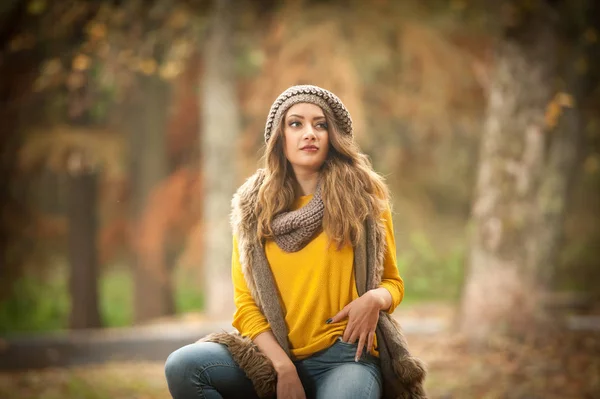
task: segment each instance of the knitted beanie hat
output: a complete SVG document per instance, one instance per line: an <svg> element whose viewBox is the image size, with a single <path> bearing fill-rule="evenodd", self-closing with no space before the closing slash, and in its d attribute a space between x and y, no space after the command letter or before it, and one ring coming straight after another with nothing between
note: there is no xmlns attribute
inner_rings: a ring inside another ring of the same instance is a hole
<svg viewBox="0 0 600 399"><path fill-rule="evenodd" d="M341 133L353 137L352 121L349 112L340 99L333 93L325 89L312 85L297 85L289 88L279 95L272 105L267 120L264 134L265 138L265 142L268 142L275 128L281 121L287 110L294 105L300 103L311 103L320 107L324 110L329 110L334 116Z"/></svg>

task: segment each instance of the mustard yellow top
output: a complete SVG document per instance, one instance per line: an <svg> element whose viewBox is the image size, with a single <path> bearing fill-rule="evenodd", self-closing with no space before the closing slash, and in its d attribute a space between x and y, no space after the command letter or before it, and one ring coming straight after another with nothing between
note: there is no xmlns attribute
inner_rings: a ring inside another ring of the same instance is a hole
<svg viewBox="0 0 600 399"><path fill-rule="evenodd" d="M338 250L336 244L328 245L328 238L325 232L321 232L300 251L292 253L287 253L280 249L274 241L266 241L265 252L281 297L292 355L298 359L305 358L334 344L335 340L343 335L348 320L326 325L326 320L332 317L353 300L358 298L353 269L353 248L349 245ZM233 236L232 275L236 310L234 315L233 326L243 335L253 339L260 334L271 329L268 322L255 303L245 281L240 263L237 239ZM387 310L390 314L400 303L404 294L404 285L397 269L396 250L391 213L389 208L381 215L385 221L387 247L384 257L384 268L382 282L380 286L386 288L392 296L392 306ZM293 206L294 210L306 205L313 195L298 197ZM378 355L377 351L373 350L373 355Z"/></svg>

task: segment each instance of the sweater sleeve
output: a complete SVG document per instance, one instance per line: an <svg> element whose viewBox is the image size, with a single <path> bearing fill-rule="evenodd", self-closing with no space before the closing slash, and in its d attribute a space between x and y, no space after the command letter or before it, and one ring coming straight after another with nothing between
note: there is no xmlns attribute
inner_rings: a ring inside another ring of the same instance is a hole
<svg viewBox="0 0 600 399"><path fill-rule="evenodd" d="M404 296L404 284L402 279L399 274L397 266L396 249L391 210L388 204L387 209L383 212L382 217L385 225L386 235L386 250L384 254L384 267L382 280L380 287L386 288L390 293L392 297L392 303L387 312L391 314L401 302Z"/></svg>
<svg viewBox="0 0 600 399"><path fill-rule="evenodd" d="M239 331L242 336L246 336L253 340L255 337L264 332L270 330L270 327L267 320L258 307L255 302L248 287L242 271L242 267L240 261L237 239L234 234L233 240L232 263L232 277L234 292L234 301L236 308L233 319L232 325Z"/></svg>

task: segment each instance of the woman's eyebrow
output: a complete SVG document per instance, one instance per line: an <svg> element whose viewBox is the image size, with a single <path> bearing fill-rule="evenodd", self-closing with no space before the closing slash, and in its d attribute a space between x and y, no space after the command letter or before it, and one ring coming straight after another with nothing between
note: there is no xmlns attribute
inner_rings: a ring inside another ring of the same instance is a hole
<svg viewBox="0 0 600 399"><path fill-rule="evenodd" d="M292 114L287 117L296 117L301 119L305 119L305 117L301 115L296 114ZM325 116L317 116L313 118L313 120L322 119L326 119Z"/></svg>

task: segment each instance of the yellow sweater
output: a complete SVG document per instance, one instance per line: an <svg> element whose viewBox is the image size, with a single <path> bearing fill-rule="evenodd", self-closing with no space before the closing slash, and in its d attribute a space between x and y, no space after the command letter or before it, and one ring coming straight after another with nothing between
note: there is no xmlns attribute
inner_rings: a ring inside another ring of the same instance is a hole
<svg viewBox="0 0 600 399"><path fill-rule="evenodd" d="M268 241L265 245L265 253L275 279L280 296L288 329L292 355L299 359L305 358L334 344L336 338L343 335L348 320L326 325L326 320L332 317L353 300L358 298L353 269L353 249L350 245L338 250L335 245L328 245L328 238L325 232L321 232L299 252L287 253L280 249L274 241ZM236 311L234 315L233 326L243 335L253 339L260 334L270 329L268 322L255 303L244 279L240 262L237 239L233 236L232 273ZM385 220L387 249L384 258L384 269L382 282L380 286L386 288L392 296L392 304L388 311L392 313L402 300L404 292L403 281L397 271L396 252L391 213L389 208L381 215ZM298 209L310 201L312 194L298 198L294 204L293 209Z"/></svg>

